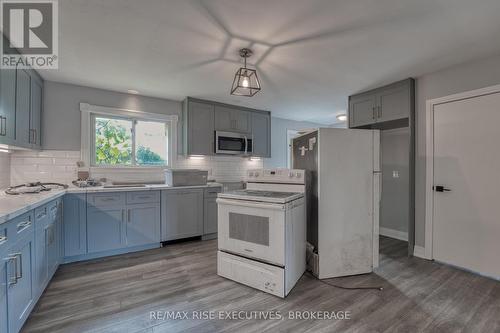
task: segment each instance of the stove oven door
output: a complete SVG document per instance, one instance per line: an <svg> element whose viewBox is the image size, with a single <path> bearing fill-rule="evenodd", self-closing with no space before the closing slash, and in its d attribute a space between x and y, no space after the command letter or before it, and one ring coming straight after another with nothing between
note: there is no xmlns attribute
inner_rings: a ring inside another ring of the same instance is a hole
<svg viewBox="0 0 500 333"><path fill-rule="evenodd" d="M217 198L218 208L218 246L220 250L284 267L285 255L285 205L238 200L225 199Z"/></svg>

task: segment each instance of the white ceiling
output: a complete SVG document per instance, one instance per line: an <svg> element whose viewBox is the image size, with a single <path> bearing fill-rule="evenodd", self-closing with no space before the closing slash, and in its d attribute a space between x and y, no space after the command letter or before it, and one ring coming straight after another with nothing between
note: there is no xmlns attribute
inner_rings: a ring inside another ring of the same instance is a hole
<svg viewBox="0 0 500 333"><path fill-rule="evenodd" d="M348 95L410 76L417 76L459 63L500 53L500 0L209 0L65 0L59 1L60 33L59 70L42 71L43 78L51 80L120 91L137 90L143 95L179 100L191 96L270 110L276 116L298 120L310 120L327 124L335 122L335 115L346 111ZM264 89L253 98L231 96L229 92L234 74L239 67L238 48L250 46L256 53L249 61L257 67Z"/></svg>

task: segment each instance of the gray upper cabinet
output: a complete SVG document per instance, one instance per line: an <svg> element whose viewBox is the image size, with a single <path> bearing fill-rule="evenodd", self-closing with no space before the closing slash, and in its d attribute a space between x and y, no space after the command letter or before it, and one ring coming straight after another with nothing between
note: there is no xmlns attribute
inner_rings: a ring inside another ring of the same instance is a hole
<svg viewBox="0 0 500 333"><path fill-rule="evenodd" d="M15 143L15 130L16 126L15 117L16 78L16 69L1 69L0 72L0 143L11 145Z"/></svg>
<svg viewBox="0 0 500 333"><path fill-rule="evenodd" d="M244 111L238 109L222 106L215 105L215 130L222 131L234 132L251 133L251 118L250 112Z"/></svg>
<svg viewBox="0 0 500 333"><path fill-rule="evenodd" d="M19 68L13 69L0 69L0 143L23 148L34 149L41 149L41 122L43 103L43 80L34 69ZM2 34L2 41L6 38Z"/></svg>
<svg viewBox="0 0 500 333"><path fill-rule="evenodd" d="M259 157L271 157L271 146L270 148L271 140L270 136L271 134L271 118L268 114L253 112L252 115L252 134L253 150L252 155Z"/></svg>
<svg viewBox="0 0 500 333"><path fill-rule="evenodd" d="M204 197L202 189L191 189L189 190L164 190L161 194L161 241L166 241L191 237L200 236L203 234L203 225Z"/></svg>
<svg viewBox="0 0 500 333"><path fill-rule="evenodd" d="M32 148L37 149L41 149L41 121L42 111L43 81L36 73L32 72L31 75L31 88L30 101L31 105L30 114L30 136Z"/></svg>
<svg viewBox="0 0 500 333"><path fill-rule="evenodd" d="M186 155L210 155L214 153L214 142L215 138L214 131L214 106L211 104L198 102L187 100L184 105L184 132L186 136L184 142L184 150Z"/></svg>
<svg viewBox="0 0 500 333"><path fill-rule="evenodd" d="M408 119L414 107L414 97L415 83L413 79L407 79L376 89L363 93L349 97L349 127L352 128L369 126L378 123L382 123L404 119Z"/></svg>
<svg viewBox="0 0 500 333"><path fill-rule="evenodd" d="M409 117L410 113L413 87L411 80L406 80L387 87L378 94L378 98L377 121L381 122L395 120Z"/></svg>
<svg viewBox="0 0 500 333"><path fill-rule="evenodd" d="M32 136L32 132L30 128L30 115L31 99L30 95L31 87L31 77L29 71L26 69L16 69L16 74L16 145L23 147L31 147Z"/></svg>
<svg viewBox="0 0 500 333"><path fill-rule="evenodd" d="M249 138L253 136L253 156L264 157L271 157L271 112L258 110L203 100L200 100L189 97L184 101L183 108L183 150L185 155L215 155L215 131L232 132L241 133Z"/></svg>
<svg viewBox="0 0 500 333"><path fill-rule="evenodd" d="M370 124L376 121L375 111L377 98L375 94L361 94L363 95L354 96L350 98L349 105L349 121L350 127L362 126Z"/></svg>

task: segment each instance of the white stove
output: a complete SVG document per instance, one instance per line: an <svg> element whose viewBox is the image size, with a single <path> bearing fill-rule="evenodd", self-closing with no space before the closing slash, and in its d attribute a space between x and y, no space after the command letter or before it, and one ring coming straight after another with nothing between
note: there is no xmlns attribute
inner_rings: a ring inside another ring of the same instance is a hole
<svg viewBox="0 0 500 333"><path fill-rule="evenodd" d="M222 276L284 298L288 294L305 270L306 239L305 190L305 174L303 170L274 169L264 170L251 170L247 172L247 189L218 194L218 227L219 233L218 274Z"/></svg>

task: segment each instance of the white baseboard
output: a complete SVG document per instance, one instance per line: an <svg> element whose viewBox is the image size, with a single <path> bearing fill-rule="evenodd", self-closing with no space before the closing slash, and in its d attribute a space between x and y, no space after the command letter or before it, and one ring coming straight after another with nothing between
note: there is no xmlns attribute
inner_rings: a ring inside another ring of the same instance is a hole
<svg viewBox="0 0 500 333"><path fill-rule="evenodd" d="M379 234L385 236L392 238L393 238L404 241L408 241L408 236L407 232L404 232L392 229L381 227L379 229Z"/></svg>
<svg viewBox="0 0 500 333"><path fill-rule="evenodd" d="M425 252L425 248L420 246L415 245L414 248L414 256L425 259L430 259L426 257Z"/></svg>

